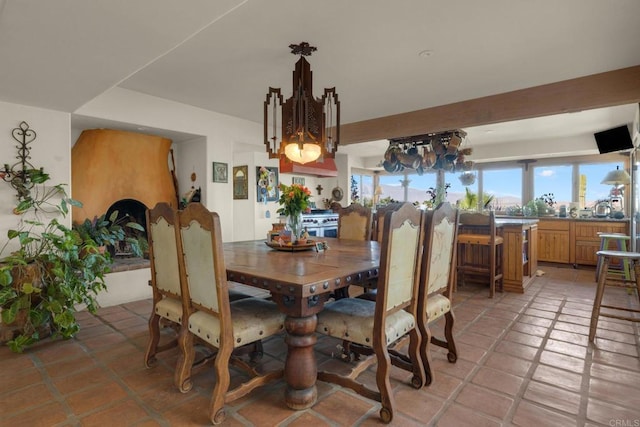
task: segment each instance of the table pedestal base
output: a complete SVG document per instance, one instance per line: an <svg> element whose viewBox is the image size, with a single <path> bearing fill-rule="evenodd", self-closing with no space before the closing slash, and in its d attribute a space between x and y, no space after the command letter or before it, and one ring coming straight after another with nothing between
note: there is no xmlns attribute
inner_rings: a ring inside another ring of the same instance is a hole
<svg viewBox="0 0 640 427"><path fill-rule="evenodd" d="M287 316L285 323L285 327L287 334L285 341L288 346L288 351L285 366L284 379L287 384L285 391L285 402L288 407L295 410L301 410L306 409L314 405L317 399L317 390L316 386L317 372L316 358L314 352L314 346L317 340L315 333L317 322L317 317L315 314L311 316L302 318Z"/></svg>

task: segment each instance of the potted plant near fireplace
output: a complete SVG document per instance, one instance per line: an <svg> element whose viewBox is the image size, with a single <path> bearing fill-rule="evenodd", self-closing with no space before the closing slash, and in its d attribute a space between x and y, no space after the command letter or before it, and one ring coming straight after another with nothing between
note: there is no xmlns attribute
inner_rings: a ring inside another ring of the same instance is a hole
<svg viewBox="0 0 640 427"><path fill-rule="evenodd" d="M57 185L49 192L47 205L53 208L51 213L42 212L43 200L37 200L31 207L39 206L37 210L22 209L19 226L8 231L8 239L0 250L0 343L7 343L14 352L21 352L28 346L49 335L67 338L74 336L80 329L74 313L80 308L85 307L94 314L98 307L96 295L105 288L105 276L111 263L109 253L101 253L98 243L91 239L84 239L77 230L67 226L61 220L68 215L70 205L82 206L79 202L69 199L62 185Z"/></svg>
<svg viewBox="0 0 640 427"><path fill-rule="evenodd" d="M87 218L82 222L78 223L74 222L73 227L84 241L92 241L104 252L106 248L112 248L126 242L134 257L143 257L148 247L146 240L143 236L145 230L141 225L126 216L119 217L119 211L114 210L107 219L106 214L104 214L91 220ZM113 255L114 251L109 253Z"/></svg>

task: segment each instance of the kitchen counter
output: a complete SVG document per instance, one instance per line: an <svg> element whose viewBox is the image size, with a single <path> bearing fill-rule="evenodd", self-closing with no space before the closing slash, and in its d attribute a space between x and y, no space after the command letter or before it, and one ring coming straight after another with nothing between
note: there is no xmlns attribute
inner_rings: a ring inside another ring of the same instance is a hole
<svg viewBox="0 0 640 427"><path fill-rule="evenodd" d="M590 265L595 266L597 262L596 252L600 249L600 239L597 233L618 233L629 234L630 218L617 219L606 217L575 218L550 216L546 217L525 217L501 216L496 218L496 225L499 221L507 224L513 221L520 221L533 220L537 221L537 255L539 261L568 264L575 266L580 265Z"/></svg>
<svg viewBox="0 0 640 427"><path fill-rule="evenodd" d="M513 225L521 225L519 226L526 225L536 224L540 221L538 218L528 217L496 217L496 227L499 227Z"/></svg>
<svg viewBox="0 0 640 427"><path fill-rule="evenodd" d="M496 224L498 224L498 221L523 220L541 220L548 221L546 220L555 221L584 221L591 222L595 221L614 222L629 222L631 218L627 217L622 219L618 219L606 217L573 218L567 217L548 216L538 217L524 217L502 216L496 216Z"/></svg>

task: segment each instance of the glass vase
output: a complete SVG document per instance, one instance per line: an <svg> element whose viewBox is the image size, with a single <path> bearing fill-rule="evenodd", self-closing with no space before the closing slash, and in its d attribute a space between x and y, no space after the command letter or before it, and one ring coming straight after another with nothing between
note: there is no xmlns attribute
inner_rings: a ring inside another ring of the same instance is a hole
<svg viewBox="0 0 640 427"><path fill-rule="evenodd" d="M296 214L292 214L287 216L286 225L287 229L291 232L291 240L293 243L297 242L300 238L303 232L303 222L302 211Z"/></svg>

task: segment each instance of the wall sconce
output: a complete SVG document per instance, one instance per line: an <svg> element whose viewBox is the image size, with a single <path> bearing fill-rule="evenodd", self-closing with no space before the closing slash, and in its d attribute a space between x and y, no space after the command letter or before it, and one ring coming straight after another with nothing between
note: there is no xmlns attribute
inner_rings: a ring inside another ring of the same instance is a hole
<svg viewBox="0 0 640 427"><path fill-rule="evenodd" d="M309 63L303 56L309 56L318 49L304 42L297 45L293 44L289 46L292 54L300 56L293 73L293 96L284 102L280 88L270 88L264 103L264 142L270 158L278 158L283 156L294 162L304 164L318 159L327 157L334 158L339 142L340 114L340 104L334 88L324 89L324 95L320 98L314 98L312 88L312 74ZM270 128L272 135L268 136Z"/></svg>
<svg viewBox="0 0 640 427"><path fill-rule="evenodd" d="M29 163L30 155L30 149L29 145L35 140L37 135L35 131L29 128L29 126L26 122L22 121L18 128L12 129L12 137L20 144L16 146L18 153L16 157L19 161L12 165L4 164L3 171L0 171L0 178L7 182L16 190L18 199L21 202L32 200L31 193L31 189L37 184L43 183L49 179L49 175L43 172L43 168L38 169Z"/></svg>
<svg viewBox="0 0 640 427"><path fill-rule="evenodd" d="M467 133L459 129L444 132L390 139L389 146L384 155L383 168L390 173L402 171L406 168L416 170L417 175L422 175L428 169L451 171L471 171L474 162L465 159L473 152L471 148L460 148Z"/></svg>

